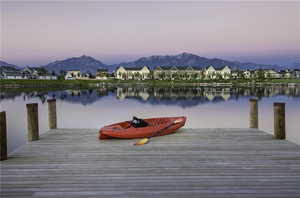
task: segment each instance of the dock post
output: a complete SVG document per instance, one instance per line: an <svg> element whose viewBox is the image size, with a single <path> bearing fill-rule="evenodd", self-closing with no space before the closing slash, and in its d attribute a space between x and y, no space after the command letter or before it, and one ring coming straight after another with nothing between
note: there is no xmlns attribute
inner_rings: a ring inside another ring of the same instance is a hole
<svg viewBox="0 0 300 198"><path fill-rule="evenodd" d="M250 126L248 127L253 128L258 128L258 108L257 99L252 99L248 100L250 101Z"/></svg>
<svg viewBox="0 0 300 198"><path fill-rule="evenodd" d="M7 160L7 136L6 119L6 112L4 111L2 112L0 112L0 161L5 160Z"/></svg>
<svg viewBox="0 0 300 198"><path fill-rule="evenodd" d="M57 127L57 119L56 104L56 99L49 99L51 100L47 100L48 104L48 115L49 129L56 129Z"/></svg>
<svg viewBox="0 0 300 198"><path fill-rule="evenodd" d="M33 104L28 104L26 105L27 109L27 114L28 132L28 140L31 141L39 140L39 133L38 116L38 104L36 103L31 103Z"/></svg>
<svg viewBox="0 0 300 198"><path fill-rule="evenodd" d="M285 129L285 103L275 103L273 104L274 112L274 135L276 139L284 139L286 138Z"/></svg>

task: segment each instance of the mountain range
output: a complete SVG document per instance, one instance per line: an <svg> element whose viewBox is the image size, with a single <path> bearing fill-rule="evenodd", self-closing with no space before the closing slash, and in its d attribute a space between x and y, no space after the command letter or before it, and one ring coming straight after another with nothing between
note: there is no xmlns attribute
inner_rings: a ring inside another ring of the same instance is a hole
<svg viewBox="0 0 300 198"><path fill-rule="evenodd" d="M55 73L59 73L61 71L76 70L80 70L81 72L88 73L96 73L96 71L100 68L107 68L107 65L105 65L101 62L92 57L84 55L83 55L79 57L74 57L63 60L53 62L48 64L44 66L47 70L52 72L53 70Z"/></svg>
<svg viewBox="0 0 300 198"><path fill-rule="evenodd" d="M53 71L58 74L62 71L73 70L79 70L82 72L86 72L95 73L99 69L107 69L110 71L114 71L117 67L121 66L128 67L134 67L147 66L152 69L158 66L192 66L202 68L212 65L216 68L219 68L227 65L231 67L231 69L273 69L280 70L289 68L290 69L300 69L300 63L294 63L288 66L281 66L264 64L250 63L244 63L236 61L231 61L215 58L207 58L199 56L194 54L186 53L182 53L177 55L169 55L161 56L159 55L155 56L143 57L131 62L124 62L117 64L111 65L107 65L96 59L90 56L83 55L79 57L75 57L69 58L62 60L55 61L43 66L45 68L49 71ZM14 68L18 68L17 66L0 61L0 66L8 66Z"/></svg>
<svg viewBox="0 0 300 198"><path fill-rule="evenodd" d="M5 70L11 71L15 71L19 69L21 68L15 65L11 64L10 64L6 62L0 60L0 71Z"/></svg>
<svg viewBox="0 0 300 198"><path fill-rule="evenodd" d="M177 55L157 56L143 57L135 61L131 62L126 62L115 65L118 66L122 66L129 67L146 65L152 69L156 67L157 66L192 66L200 68L203 68L211 65L215 67L216 68L220 68L225 66L229 66L233 69L256 69L263 68L267 69L277 67L274 65L270 65L251 63L243 63L236 61L231 61L215 58L209 59L211 58L200 57L200 56L188 53L182 53Z"/></svg>

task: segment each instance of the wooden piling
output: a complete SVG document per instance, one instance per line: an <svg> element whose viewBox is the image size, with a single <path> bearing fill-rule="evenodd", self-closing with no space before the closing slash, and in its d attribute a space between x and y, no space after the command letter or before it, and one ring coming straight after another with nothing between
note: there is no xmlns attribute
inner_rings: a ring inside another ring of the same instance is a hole
<svg viewBox="0 0 300 198"><path fill-rule="evenodd" d="M27 109L27 114L28 132L28 140L30 141L34 141L39 139L39 133L38 116L38 104L36 103L31 103L33 104L28 104L26 105Z"/></svg>
<svg viewBox="0 0 300 198"><path fill-rule="evenodd" d="M250 104L250 126L248 127L253 128L258 128L258 108L257 99L251 99L249 100Z"/></svg>
<svg viewBox="0 0 300 198"><path fill-rule="evenodd" d="M57 127L57 118L56 103L56 99L49 99L51 100L47 100L48 104L48 115L49 129L56 129Z"/></svg>
<svg viewBox="0 0 300 198"><path fill-rule="evenodd" d="M276 139L284 139L286 138L285 129L285 103L274 103L273 108L274 106L274 135Z"/></svg>
<svg viewBox="0 0 300 198"><path fill-rule="evenodd" d="M3 161L1 160L6 160L7 158L7 136L6 119L6 112L4 111L2 112L0 112L0 160Z"/></svg>

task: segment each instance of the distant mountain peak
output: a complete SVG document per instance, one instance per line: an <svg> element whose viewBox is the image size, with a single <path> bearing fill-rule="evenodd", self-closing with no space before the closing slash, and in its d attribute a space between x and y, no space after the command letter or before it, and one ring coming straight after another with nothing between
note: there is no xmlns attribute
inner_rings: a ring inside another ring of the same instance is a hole
<svg viewBox="0 0 300 198"><path fill-rule="evenodd" d="M0 67L10 67L16 69L20 69L20 67L16 65L5 62L0 60Z"/></svg>
<svg viewBox="0 0 300 198"><path fill-rule="evenodd" d="M97 70L101 68L105 68L108 67L101 62L90 56L84 55L78 57L74 57L68 58L63 60L55 61L44 66L47 70L52 71L56 72L54 73L58 73L61 71L76 70L80 70L80 71L85 73L89 72L92 73L96 73Z"/></svg>
<svg viewBox="0 0 300 198"><path fill-rule="evenodd" d="M156 55L147 57L143 57L136 60L137 61L129 62L124 62L113 66L118 66L135 67L144 65L149 67L152 69L156 68L158 66L192 66L202 68L213 65L216 68L221 68L225 66L229 66L233 69L253 69L264 68L268 69L276 67L274 65L270 65L251 63L243 63L236 61L231 61L225 60L218 58L207 58L199 56L195 54L184 52L174 55Z"/></svg>

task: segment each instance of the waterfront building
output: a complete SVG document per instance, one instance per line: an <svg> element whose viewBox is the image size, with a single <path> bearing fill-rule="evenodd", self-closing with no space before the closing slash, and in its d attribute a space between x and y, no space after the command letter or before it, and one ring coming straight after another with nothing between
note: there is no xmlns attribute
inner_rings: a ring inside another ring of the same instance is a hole
<svg viewBox="0 0 300 198"><path fill-rule="evenodd" d="M294 77L300 79L300 70L299 69L295 69L293 72Z"/></svg>
<svg viewBox="0 0 300 198"><path fill-rule="evenodd" d="M65 76L65 80L71 80L80 79L81 77L82 76L80 71L78 70L70 70L72 71L67 71L66 75Z"/></svg>
<svg viewBox="0 0 300 198"><path fill-rule="evenodd" d="M206 79L230 79L231 77L231 70L229 66L225 66L219 69L216 69L212 66L207 67L204 71L205 80Z"/></svg>
<svg viewBox="0 0 300 198"><path fill-rule="evenodd" d="M174 80L178 79L182 80L186 80L201 79L202 77L202 73L201 69L191 66L159 66L155 68L153 72L153 78L157 80L164 80L169 79Z"/></svg>
<svg viewBox="0 0 300 198"><path fill-rule="evenodd" d="M290 79L290 78L294 78L294 74L291 70L287 69L288 70L283 70L279 72L281 76L281 78Z"/></svg>
<svg viewBox="0 0 300 198"><path fill-rule="evenodd" d="M271 69L266 69L268 70L256 70L256 73L260 73L258 72L262 71L264 75L264 78L281 78L281 74L280 73L276 71Z"/></svg>
<svg viewBox="0 0 300 198"><path fill-rule="evenodd" d="M109 75L108 73L108 69L98 69L96 75L96 79L99 80L107 80Z"/></svg>
<svg viewBox="0 0 300 198"><path fill-rule="evenodd" d="M248 70L243 71L243 76L245 79L249 79L253 77L253 71L251 71L247 69Z"/></svg>
<svg viewBox="0 0 300 198"><path fill-rule="evenodd" d="M40 67L28 67L28 66L26 67L20 71L23 75L25 80L26 79L31 79L48 80L57 80L57 76L53 73L52 74L45 69L46 68Z"/></svg>
<svg viewBox="0 0 300 198"><path fill-rule="evenodd" d="M150 79L150 71L148 67L147 66L139 67L124 67L122 66L116 69L115 75L116 79L126 80L130 79L141 80Z"/></svg>
<svg viewBox="0 0 300 198"><path fill-rule="evenodd" d="M28 76L27 76L23 74L19 71L3 71L0 76L1 76L1 79L28 79Z"/></svg>

